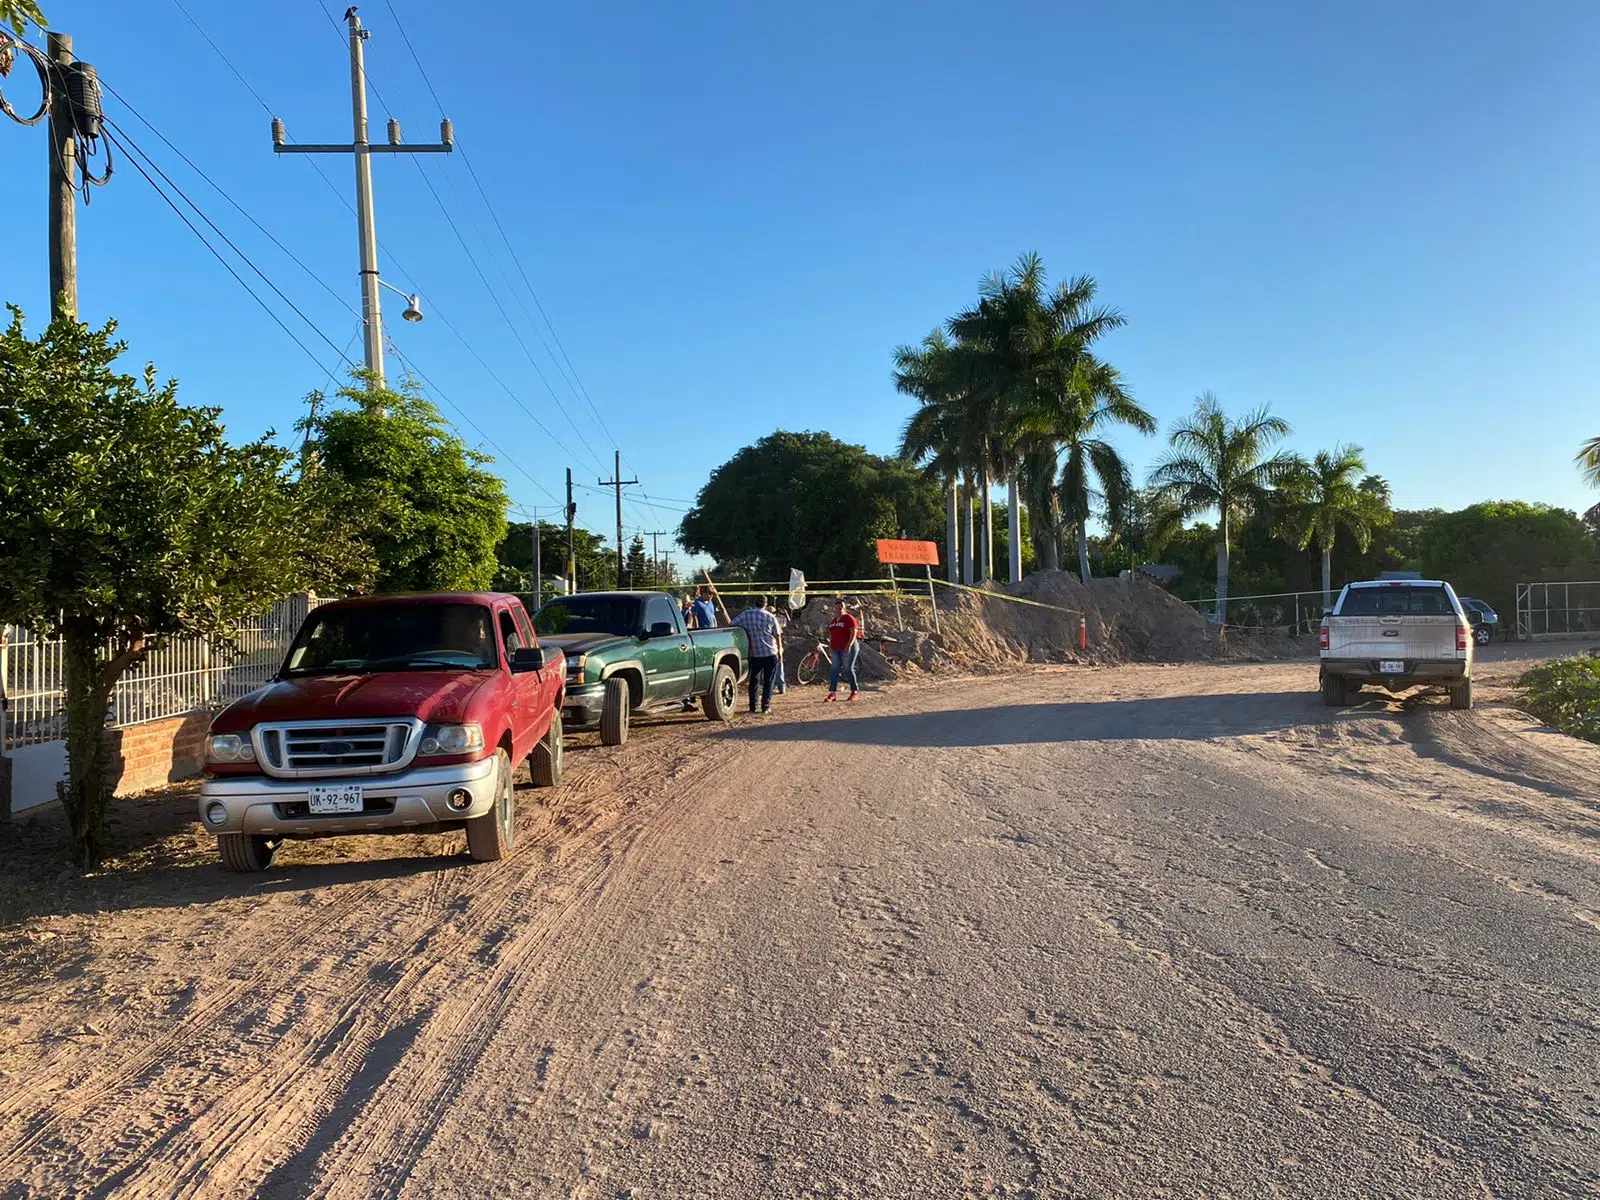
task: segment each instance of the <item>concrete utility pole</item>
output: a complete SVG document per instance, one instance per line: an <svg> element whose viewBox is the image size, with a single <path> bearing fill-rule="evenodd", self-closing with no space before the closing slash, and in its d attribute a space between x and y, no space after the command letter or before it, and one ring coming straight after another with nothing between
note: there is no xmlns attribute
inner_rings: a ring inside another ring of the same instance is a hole
<svg viewBox="0 0 1600 1200"><path fill-rule="evenodd" d="M379 288L388 287L408 300L405 319L420 322L422 315L418 298L382 282L379 276L370 158L374 153L452 153L454 133L449 119L441 120L439 145L402 145L399 123L392 119L388 122L388 145L369 143L364 63L364 43L370 33L362 25L354 6L345 13L349 29L353 130L352 144L288 144L283 121L275 117L271 123L275 153L350 154L354 156L365 355L365 366L372 375L369 391L383 387L383 339Z"/></svg>
<svg viewBox="0 0 1600 1200"><path fill-rule="evenodd" d="M49 150L49 280L52 317L76 317L78 308L75 221L75 192L76 148L75 121L67 83L68 69L73 62L73 43L70 35L52 32L47 35L47 53L50 63L51 98L47 139Z"/></svg>
<svg viewBox="0 0 1600 1200"><path fill-rule="evenodd" d="M615 451L614 480L598 480L596 485L614 487L616 500L616 544L617 566L617 587L621 589L624 571L624 556L622 514L622 486L639 484L637 479L622 480L621 476L620 463L620 451Z"/></svg>

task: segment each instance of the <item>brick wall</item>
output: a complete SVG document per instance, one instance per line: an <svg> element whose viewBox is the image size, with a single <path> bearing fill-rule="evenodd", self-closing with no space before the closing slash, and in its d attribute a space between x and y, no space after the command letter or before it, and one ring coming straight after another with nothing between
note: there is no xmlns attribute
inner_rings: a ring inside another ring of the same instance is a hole
<svg viewBox="0 0 1600 1200"><path fill-rule="evenodd" d="M118 795L144 791L199 774L203 759L205 735L213 714L207 710L184 716L146 722L106 732L112 755L121 757L121 770L115 790Z"/></svg>

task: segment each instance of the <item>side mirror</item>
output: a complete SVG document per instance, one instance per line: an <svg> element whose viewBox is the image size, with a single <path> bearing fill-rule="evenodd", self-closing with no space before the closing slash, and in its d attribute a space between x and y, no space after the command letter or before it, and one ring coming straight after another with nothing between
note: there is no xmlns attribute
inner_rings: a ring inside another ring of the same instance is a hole
<svg viewBox="0 0 1600 1200"><path fill-rule="evenodd" d="M676 630L670 622L656 622L649 627L646 637L650 639L665 638L675 636Z"/></svg>
<svg viewBox="0 0 1600 1200"><path fill-rule="evenodd" d="M522 647L515 650L511 657L510 669L513 674L531 671L540 671L544 665L545 658L543 649L536 647Z"/></svg>

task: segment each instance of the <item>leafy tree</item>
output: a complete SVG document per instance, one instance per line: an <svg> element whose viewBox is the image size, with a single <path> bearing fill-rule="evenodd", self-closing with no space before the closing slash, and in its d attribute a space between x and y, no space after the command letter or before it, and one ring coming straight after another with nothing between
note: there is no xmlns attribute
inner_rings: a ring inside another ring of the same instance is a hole
<svg viewBox="0 0 1600 1200"><path fill-rule="evenodd" d="M526 594L533 593L532 525L528 522L510 523L495 552L499 566L494 585L495 589ZM582 528L574 528L573 546L578 588L582 590L607 590L616 587L614 547L601 535ZM539 525L541 550L541 568L546 578L562 576L565 571L567 550L566 527L542 521ZM551 592L547 587L542 597L548 599Z"/></svg>
<svg viewBox="0 0 1600 1200"><path fill-rule="evenodd" d="M9 26L18 37L25 36L29 22L42 28L46 25L41 9L35 0L0 0L0 25Z"/></svg>
<svg viewBox="0 0 1600 1200"><path fill-rule="evenodd" d="M13 306L10 326L0 338L0 576L0 622L63 637L68 776L60 791L77 857L86 867L98 863L108 843L104 815L115 777L103 725L116 681L170 637L198 634L227 642L241 623L289 593L307 588L360 585L372 566L314 490L297 485L289 471L293 455L264 438L238 446L228 443L218 408L182 406L174 381L159 382L152 364L139 380L114 369L126 345L113 340L114 322L97 331L68 318L56 318L36 341L26 337L21 311Z"/></svg>
<svg viewBox="0 0 1600 1200"><path fill-rule="evenodd" d="M1592 578L1595 550L1594 539L1574 512L1546 505L1515 501L1491 501L1436 516L1418 534L1418 565L1425 576L1448 580L1460 594L1480 597L1501 613L1515 610L1515 585L1520 582L1568 578Z"/></svg>
<svg viewBox="0 0 1600 1200"><path fill-rule="evenodd" d="M1300 461L1285 452L1268 455L1268 450L1291 431L1287 422L1262 408L1235 422L1228 419L1215 396L1208 392L1200 396L1190 417L1175 426L1168 437L1172 450L1156 465L1151 481L1165 507L1168 526L1212 511L1218 514L1216 557L1218 619L1226 622L1230 540L1235 524L1264 505L1272 488L1288 480Z"/></svg>
<svg viewBox="0 0 1600 1200"><path fill-rule="evenodd" d="M741 450L714 471L682 522L678 541L687 551L714 556L724 576L780 581L795 566L814 579L859 578L879 574L874 543L876 538L906 536L936 540L942 539L942 498L937 484L907 462L870 455L863 447L843 443L825 433L777 432Z"/></svg>
<svg viewBox="0 0 1600 1200"><path fill-rule="evenodd" d="M1373 493L1378 489L1365 490L1357 480L1367 469L1360 447L1340 445L1331 452L1319 451L1311 462L1296 470L1284 485L1284 513L1281 527L1287 540L1300 551L1315 543L1321 557L1321 581L1324 606L1332 606L1332 554L1340 530L1345 530L1363 553L1371 543L1374 520L1381 505Z"/></svg>
<svg viewBox="0 0 1600 1200"><path fill-rule="evenodd" d="M307 433L308 482L342 512L373 551L377 564L376 587L381 591L483 590L493 586L498 564L496 549L506 534L507 497L502 481L485 468L493 459L468 448L408 378L397 391L348 386L337 393L345 407L314 406L315 415L301 426Z"/></svg>

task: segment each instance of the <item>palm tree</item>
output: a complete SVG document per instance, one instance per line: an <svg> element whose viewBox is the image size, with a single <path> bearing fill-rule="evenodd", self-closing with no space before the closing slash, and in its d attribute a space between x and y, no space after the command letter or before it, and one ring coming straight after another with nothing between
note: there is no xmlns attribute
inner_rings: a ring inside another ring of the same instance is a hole
<svg viewBox="0 0 1600 1200"><path fill-rule="evenodd" d="M1215 396L1207 392L1198 397L1192 414L1174 427L1169 435L1170 452L1158 462L1150 481L1167 510L1163 523L1168 526L1211 512L1218 513L1217 584L1217 615L1219 622L1226 622L1230 535L1232 526L1267 501L1270 489L1289 480L1301 460L1285 452L1267 455L1268 450L1291 432L1289 423L1262 408L1249 413L1238 422L1229 421Z"/></svg>
<svg viewBox="0 0 1600 1200"><path fill-rule="evenodd" d="M947 555L954 573L960 545L963 581L973 583L971 503L973 480L981 454L981 435L972 422L958 350L939 329L935 330L918 346L899 346L894 352L894 380L896 389L919 400L920 406L907 421L902 433L900 456L922 465L947 488L951 501L947 525ZM964 539L957 527L957 510L962 492L968 497Z"/></svg>
<svg viewBox="0 0 1600 1200"><path fill-rule="evenodd" d="M1362 553L1369 548L1377 505L1376 488L1368 488L1374 477L1360 478L1367 469L1360 447L1339 445L1332 452L1318 451L1311 463L1303 465L1283 486L1285 506L1282 524L1284 535L1297 549L1304 550L1314 541L1321 553L1323 605L1331 608L1332 552L1340 528L1350 533Z"/></svg>
<svg viewBox="0 0 1600 1200"><path fill-rule="evenodd" d="M1585 440L1575 460L1585 481L1590 487L1600 487L1600 437Z"/></svg>

